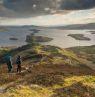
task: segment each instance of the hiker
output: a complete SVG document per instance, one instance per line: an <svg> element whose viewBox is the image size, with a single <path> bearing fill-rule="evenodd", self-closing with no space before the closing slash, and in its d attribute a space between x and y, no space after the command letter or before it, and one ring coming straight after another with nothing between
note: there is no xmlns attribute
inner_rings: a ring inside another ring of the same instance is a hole
<svg viewBox="0 0 95 97"><path fill-rule="evenodd" d="M8 69L9 74L10 73L12 69L12 59L11 55L6 55L5 58Z"/></svg>
<svg viewBox="0 0 95 97"><path fill-rule="evenodd" d="M19 72L20 74L21 70L21 62L22 64L21 56L18 55L16 60L17 68L17 72Z"/></svg>

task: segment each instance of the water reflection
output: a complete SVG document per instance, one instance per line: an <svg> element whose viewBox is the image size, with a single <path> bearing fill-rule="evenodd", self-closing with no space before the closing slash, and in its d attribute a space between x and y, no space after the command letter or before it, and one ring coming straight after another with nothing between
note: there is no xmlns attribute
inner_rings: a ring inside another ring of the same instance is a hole
<svg viewBox="0 0 95 97"><path fill-rule="evenodd" d="M35 35L39 35L53 38L53 40L49 42L43 43L41 44L49 45L53 45L58 46L64 48L76 46L84 46L95 45L95 34L91 34L91 32L86 30L68 30L52 29L44 28L40 28L38 33L35 33ZM27 35L33 32L29 30L32 29L36 29L32 27L30 28L20 27L16 28L18 27L12 27L14 28L9 28L8 30L1 32L0 33L0 46L19 46L24 45L26 44L25 39L26 39L26 35ZM88 41L82 40L77 40L67 35L69 34L84 34L84 36L88 37L92 40ZM19 39L15 41L13 40L8 39L12 37L15 37Z"/></svg>

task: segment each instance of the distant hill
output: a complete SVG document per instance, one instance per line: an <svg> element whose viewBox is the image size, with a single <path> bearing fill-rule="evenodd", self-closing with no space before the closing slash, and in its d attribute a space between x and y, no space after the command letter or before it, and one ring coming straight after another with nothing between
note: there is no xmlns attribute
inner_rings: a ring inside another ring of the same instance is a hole
<svg viewBox="0 0 95 97"><path fill-rule="evenodd" d="M63 29L72 29L70 30L75 29L87 29L94 30L95 28L95 23L90 23L86 24L76 24L65 26L60 26L54 27L52 28Z"/></svg>

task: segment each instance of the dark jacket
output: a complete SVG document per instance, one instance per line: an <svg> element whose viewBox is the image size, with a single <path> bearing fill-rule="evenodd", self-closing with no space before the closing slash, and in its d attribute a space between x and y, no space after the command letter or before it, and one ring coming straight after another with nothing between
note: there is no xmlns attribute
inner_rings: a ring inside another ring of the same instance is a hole
<svg viewBox="0 0 95 97"><path fill-rule="evenodd" d="M16 60L16 64L21 65L22 62L21 57L18 57Z"/></svg>

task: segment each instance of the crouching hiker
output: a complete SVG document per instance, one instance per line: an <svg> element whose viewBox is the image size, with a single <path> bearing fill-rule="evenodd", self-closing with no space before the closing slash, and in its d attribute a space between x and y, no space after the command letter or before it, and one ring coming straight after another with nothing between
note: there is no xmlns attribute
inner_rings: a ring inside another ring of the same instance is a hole
<svg viewBox="0 0 95 97"><path fill-rule="evenodd" d="M20 74L21 70L21 62L22 64L21 56L17 56L16 62L17 66L17 72L19 72Z"/></svg>

